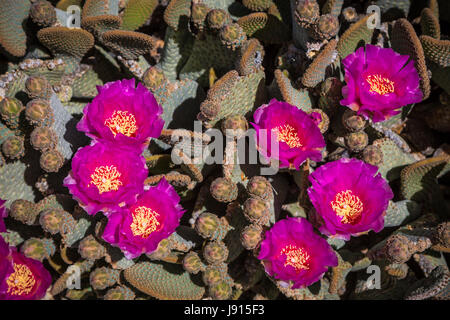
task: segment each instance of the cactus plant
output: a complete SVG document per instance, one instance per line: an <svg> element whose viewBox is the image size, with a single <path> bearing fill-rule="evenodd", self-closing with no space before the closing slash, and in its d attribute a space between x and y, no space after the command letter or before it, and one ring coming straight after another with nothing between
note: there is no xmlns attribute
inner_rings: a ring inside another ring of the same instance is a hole
<svg viewBox="0 0 450 320"><path fill-rule="evenodd" d="M424 1L262 0L85 0L2 0L0 11L0 246L5 241L12 257L17 255L43 266L29 272L50 272L49 282L36 299L172 300L231 299L337 300L342 299L449 299L448 255L450 251L448 210L449 165L450 51L448 30L448 6L445 1ZM82 7L79 27L73 28L66 24L70 4ZM370 289L367 271L370 266L380 267L380 289ZM381 7L381 26L371 28L374 17L363 11L369 3ZM303 241L305 235L287 222L313 232L318 239ZM74 270L80 274L80 289L69 286ZM280 153L267 152L274 142L280 147ZM0 280L12 286L10 279L0 272ZM96 156L82 157L94 148Z"/></svg>

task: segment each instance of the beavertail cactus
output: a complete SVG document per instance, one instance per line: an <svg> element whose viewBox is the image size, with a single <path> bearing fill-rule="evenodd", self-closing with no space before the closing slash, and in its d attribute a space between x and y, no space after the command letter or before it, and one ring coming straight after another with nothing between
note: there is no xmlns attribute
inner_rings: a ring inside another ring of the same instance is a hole
<svg viewBox="0 0 450 320"><path fill-rule="evenodd" d="M448 1L260 0L0 0L0 299L93 300L230 300L449 299L448 255L450 251L449 229L450 125L450 55ZM370 13L373 4L381 10Z"/></svg>

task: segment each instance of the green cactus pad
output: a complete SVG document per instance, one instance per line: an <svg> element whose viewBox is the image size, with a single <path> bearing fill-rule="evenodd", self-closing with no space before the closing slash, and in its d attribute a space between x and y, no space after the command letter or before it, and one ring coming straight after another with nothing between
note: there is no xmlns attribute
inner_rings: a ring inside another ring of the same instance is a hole
<svg viewBox="0 0 450 320"><path fill-rule="evenodd" d="M154 10L158 4L158 0L129 0L125 8L122 18L123 22L122 29L127 30L133 31L137 29L143 25L151 16Z"/></svg>
<svg viewBox="0 0 450 320"><path fill-rule="evenodd" d="M29 0L5 0L1 2L0 11L0 44L3 49L11 55L17 57L21 57L25 55L26 51L26 35L23 28L24 22L28 17L31 4Z"/></svg>
<svg viewBox="0 0 450 320"><path fill-rule="evenodd" d="M177 265L171 265L164 263L158 263L142 262L132 266L124 271L125 279L136 288L144 293L161 300L191 300L200 299L205 292L205 288L194 282L188 272L183 271L182 267Z"/></svg>
<svg viewBox="0 0 450 320"><path fill-rule="evenodd" d="M367 22L372 15L369 15L350 26L342 35L337 45L337 51L339 52L339 56L343 59L348 55L354 52L358 48L366 44L370 43L374 30L375 29L368 29Z"/></svg>

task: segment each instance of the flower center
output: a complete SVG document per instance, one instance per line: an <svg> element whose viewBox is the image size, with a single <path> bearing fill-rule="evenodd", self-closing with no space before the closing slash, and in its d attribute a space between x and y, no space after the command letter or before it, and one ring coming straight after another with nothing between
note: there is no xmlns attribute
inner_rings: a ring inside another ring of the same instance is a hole
<svg viewBox="0 0 450 320"><path fill-rule="evenodd" d="M359 197L353 194L352 190L346 190L340 192L336 194L334 201L330 202L332 208L336 214L340 217L342 217L341 222L344 223L348 223L352 224L357 222L360 218L363 210L363 204Z"/></svg>
<svg viewBox="0 0 450 320"><path fill-rule="evenodd" d="M131 225L131 229L134 236L140 236L143 238L148 238L151 233L159 229L160 223L157 218L161 215L149 208L143 206L139 206L141 207L136 208L132 214L133 220Z"/></svg>
<svg viewBox="0 0 450 320"><path fill-rule="evenodd" d="M394 92L394 82L378 74L374 74L376 75L369 75L366 79L370 86L370 92L375 92L381 95L383 95Z"/></svg>
<svg viewBox="0 0 450 320"><path fill-rule="evenodd" d="M271 130L277 135L277 142L281 141L285 143L291 148L297 148L302 147L302 145L299 136L298 138L298 134L292 126L288 125L283 125L277 127Z"/></svg>
<svg viewBox="0 0 450 320"><path fill-rule="evenodd" d="M112 165L110 166L101 166L96 168L93 174L91 174L91 181L88 187L93 184L97 187L100 194L113 190L117 191L119 187L122 183L119 178L122 174L116 170L118 169Z"/></svg>
<svg viewBox="0 0 450 320"><path fill-rule="evenodd" d="M9 277L6 282L7 282L8 288L7 292L12 295L22 295L30 293L34 287L36 282L33 274L30 269L26 265L22 264L13 264L14 271Z"/></svg>
<svg viewBox="0 0 450 320"><path fill-rule="evenodd" d="M284 265L285 266L289 266L287 265L294 267L296 271L307 270L309 270L309 265L310 257L308 253L302 248L298 247L294 245L288 245L281 250L281 254L285 254L286 258Z"/></svg>
<svg viewBox="0 0 450 320"><path fill-rule="evenodd" d="M106 120L104 124L109 127L115 138L118 132L129 137L133 135L137 131L136 120L133 114L130 114L126 111L114 111L113 115L110 118Z"/></svg>

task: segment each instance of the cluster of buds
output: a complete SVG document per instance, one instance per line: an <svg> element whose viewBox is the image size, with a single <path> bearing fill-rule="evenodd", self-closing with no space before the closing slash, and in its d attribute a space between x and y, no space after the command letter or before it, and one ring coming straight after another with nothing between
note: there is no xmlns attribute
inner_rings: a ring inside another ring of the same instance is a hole
<svg viewBox="0 0 450 320"><path fill-rule="evenodd" d="M257 249L262 241L264 228L270 226L270 213L273 197L273 190L268 180L260 176L255 176L248 181L247 188L248 198L244 203L244 214L249 223L243 230L241 234L241 242L244 248L251 250Z"/></svg>
<svg viewBox="0 0 450 320"><path fill-rule="evenodd" d="M299 27L303 28L307 32L308 36L319 42L331 39L338 33L340 25L338 18L336 15L329 13L320 15L320 8L318 2L315 0L297 0L294 12L295 21Z"/></svg>
<svg viewBox="0 0 450 320"><path fill-rule="evenodd" d="M32 76L27 78L25 85L25 91L30 99L25 108L25 118L34 128L30 136L30 143L33 148L41 152L40 163L41 168L46 172L58 172L64 164L65 160L58 148L58 140L57 135L52 127L54 123L54 116L50 100L53 93L52 87L46 78L41 76Z"/></svg>
<svg viewBox="0 0 450 320"><path fill-rule="evenodd" d="M231 296L234 283L228 272L227 260L229 256L229 251L224 241L225 238L233 228L228 221L229 217L225 216L220 218L214 213L204 212L199 215L195 221L194 227L198 234L206 240L201 254L194 251L188 252L185 256L182 263L184 269L191 274L195 274L202 272L203 281L208 288L210 296L214 299L227 299Z"/></svg>
<svg viewBox="0 0 450 320"><path fill-rule="evenodd" d="M213 34L217 34L222 44L230 49L235 50L241 46L247 40L247 36L245 32L239 24L233 23L230 15L226 10L218 9L212 9L202 3L194 3L191 8L190 25L190 31L198 37L203 37L204 30Z"/></svg>

